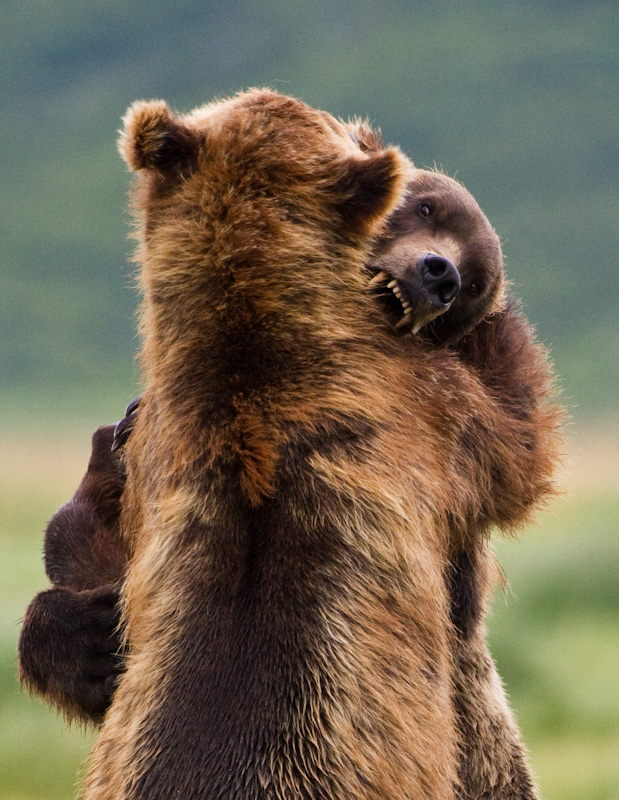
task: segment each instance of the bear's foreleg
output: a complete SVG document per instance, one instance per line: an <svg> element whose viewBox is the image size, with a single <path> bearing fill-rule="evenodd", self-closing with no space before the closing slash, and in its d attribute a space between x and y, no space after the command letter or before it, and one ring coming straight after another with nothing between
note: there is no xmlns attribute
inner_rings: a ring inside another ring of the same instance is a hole
<svg viewBox="0 0 619 800"><path fill-rule="evenodd" d="M123 655L118 627L120 616L118 601L127 559L120 537L118 524L125 473L118 453L111 452L115 426L107 426L97 430L93 436L91 456L87 471L73 498L54 515L47 526L44 546L46 571L53 585L51 589L38 594L27 608L19 640L20 681L31 691L40 694L57 706L71 719L100 723L110 702L117 679L123 668Z"/></svg>
<svg viewBox="0 0 619 800"><path fill-rule="evenodd" d="M483 320L459 345L459 358L474 368L491 402L489 416L473 421L478 430L468 432L466 442L469 453L479 447L475 461L481 473L470 478L473 485L486 488L488 495L481 504L483 519L473 517L467 529L456 532L454 538L460 540L454 549L448 577L451 599L451 614L455 632L454 653L455 706L459 722L462 756L460 762L460 797L490 800L534 800L538 797L515 722L486 642L484 618L496 568L487 537L489 525L512 528L528 520L536 505L552 492L551 476L558 460L560 410L551 402L552 378L545 352L534 341L526 320L509 308Z"/></svg>

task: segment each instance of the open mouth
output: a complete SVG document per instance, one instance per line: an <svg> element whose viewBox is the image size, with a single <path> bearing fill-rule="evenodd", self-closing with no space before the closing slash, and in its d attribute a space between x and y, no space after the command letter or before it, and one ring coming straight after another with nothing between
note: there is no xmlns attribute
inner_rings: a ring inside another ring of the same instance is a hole
<svg viewBox="0 0 619 800"><path fill-rule="evenodd" d="M376 297L390 322L398 333L405 333L409 332L416 334L422 326L424 322L418 323L415 317L413 302L405 286L386 271L379 271L369 282L369 286L374 296Z"/></svg>

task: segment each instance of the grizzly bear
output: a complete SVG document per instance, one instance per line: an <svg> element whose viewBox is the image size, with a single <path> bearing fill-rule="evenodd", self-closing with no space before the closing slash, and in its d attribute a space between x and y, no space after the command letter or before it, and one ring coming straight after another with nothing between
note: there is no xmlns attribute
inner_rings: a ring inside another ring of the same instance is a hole
<svg viewBox="0 0 619 800"><path fill-rule="evenodd" d="M139 175L136 203L141 226L145 400L124 453L128 472L120 525L130 555L123 590L123 624L131 652L93 752L84 794L86 798L215 797L450 797L456 780L457 729L451 695L448 601L442 575L447 513L453 502L448 460L433 449L435 422L409 412L419 402L407 357L378 339L383 323L365 289L363 266L384 218L399 203L411 166L392 148L367 156L354 146L343 125L291 99L258 90L175 119L161 103L136 105L127 119L122 146L126 160ZM401 417L403 430L383 422Z"/></svg>
<svg viewBox="0 0 619 800"><path fill-rule="evenodd" d="M485 640L484 616L498 572L488 541L491 524L509 531L530 520L531 511L552 492L551 478L558 459L560 410L551 402L552 380L545 351L536 344L530 327L506 299L500 241L470 194L458 182L435 172L417 170L407 188L406 199L389 219L387 230L375 248L372 285L397 333L413 332L439 345L448 344L475 372L499 407L493 413L504 421L505 449L497 449L485 475L491 481L492 513L485 509L463 528L454 524L447 574L453 627L454 697L460 731L460 749L458 798L483 797L489 800L533 800L537 796L518 732ZM484 416L479 414L477 433L472 426L455 452L461 456L474 450L477 464L500 443L500 427L488 436ZM456 264L459 278L459 292L452 289L451 268Z"/></svg>
<svg viewBox="0 0 619 800"><path fill-rule="evenodd" d="M94 781L110 782L112 789L92 788L92 797L171 796L170 782L185 796L197 796L197 784L243 796L325 796L392 797L449 797L455 782L454 730L463 729L470 767L461 768L463 786L492 798L528 797L512 778L496 791L507 750L520 769L518 734L510 728L500 747L486 747L506 718L480 630L489 556L484 535L490 524L516 525L547 487L552 458L553 413L542 401L548 389L547 366L525 323L507 308L492 315L450 349L438 351L419 337L395 347L359 287L359 255L338 294L355 286L356 310L343 317L334 293L307 331L286 319L293 341L304 331L310 344L328 346L311 364L282 334L265 343L264 317L278 306L260 259L252 276L246 252L229 263L234 288L195 274L214 242L197 255L187 248L189 226L196 223L197 210L183 206L198 188L185 185L209 137L188 121L149 119L136 128L131 158L150 174L140 202L145 215L146 257L152 269L145 349L156 332L181 353L181 329L168 340L170 321L196 298L182 288L190 275L205 298L214 292L227 314L243 299L232 339L249 370L225 381L214 351L208 364L192 361L192 367L227 388L235 412L196 392L196 379L189 368L183 388L155 380L147 387L141 451L130 441L128 456L130 510L112 550L116 566L129 556L125 609L131 653L128 670L95 754ZM458 309L454 298L438 299L454 319L441 329L424 317L422 333L437 341L453 341L499 298L500 269L495 282L470 295L485 297L471 317L472 299ZM271 392L274 373L264 385L249 351L255 338L273 360L283 342L301 380L277 388L287 402ZM166 276L160 251L148 239L159 227L184 234L185 275ZM367 246L372 228L362 225L370 205L367 197L340 214L339 226L352 224L356 235L337 249L341 261ZM288 302L278 311L303 317L315 286L303 260L297 287L283 281ZM379 409L362 408L349 394L364 359L366 369L384 357L383 372L400 381L369 384L363 397ZM208 448L184 462L177 443L199 429L221 450L214 458ZM194 491L198 476L210 498L226 498L236 484L236 499L215 514ZM143 462L157 431L164 461L160 479ZM308 377L331 384L337 408L313 394ZM211 355L214 324L211 331L185 338L204 356ZM227 450L210 424L214 411L234 446ZM95 711L84 709L90 717L100 716L110 692L109 671ZM384 411L397 412L399 439L384 429ZM218 760L221 756L244 767L245 775L230 777ZM393 252L372 264L393 276ZM60 538L49 534L50 569L58 556ZM169 738L168 726L188 731L183 746ZM299 714L299 701L320 706L320 716ZM456 721L447 702L452 679L456 686ZM330 316L340 327L338 339L322 329ZM139 497L145 488L157 499L155 513ZM185 548L206 569L206 577L186 561ZM147 365L157 378L164 347ZM451 676L444 649L456 653L456 674ZM276 708L295 723L285 735ZM210 704L197 720L191 699ZM147 760L154 746L163 753L165 764ZM136 738L147 743L136 768ZM388 454L399 486L384 472ZM470 745L482 720L483 745ZM114 604L117 586L109 586L107 611ZM237 507L239 495L252 513L246 518ZM251 624L259 622L265 639L256 640ZM299 554L308 569L301 575L294 567ZM143 720L139 738L127 720ZM402 304L403 317L414 329L413 314ZM394 714L412 712L419 718L394 720ZM515 452L498 439L511 434ZM89 505L86 490L72 504ZM276 532L282 522L292 536L284 538ZM152 638L137 627L147 618ZM165 477L169 495L156 497ZM290 399L306 404L300 417ZM99 434L95 445L112 435L109 428ZM204 625L191 599L211 621ZM113 777L120 756L125 774ZM194 425L178 427L193 412ZM268 769L258 741L268 748ZM22 651L22 670L33 681ZM322 265L314 253L310 263L319 271ZM280 676L293 695L282 694ZM303 656L315 656L313 672Z"/></svg>
<svg viewBox="0 0 619 800"><path fill-rule="evenodd" d="M439 345L447 344L473 369L496 404L493 416L504 421L505 446L500 450L500 426L490 433L481 414L462 441L459 456L468 452L478 463L496 447L485 472L488 486L477 487L494 499L492 513L476 515L464 529L455 524L446 578L449 587L453 628L454 696L460 731L459 798L483 797L489 800L531 800L537 796L517 729L486 643L483 619L498 572L489 546L488 533L492 525L511 531L529 520L533 511L552 491L551 477L558 461L560 410L552 401L553 381L545 351L535 343L532 330L506 298L499 240L471 195L458 183L442 174L417 169L407 188L406 198L390 218L384 235L377 241L371 267L375 275L371 282L396 333L413 332ZM358 122L354 132L363 151L370 152L380 146L380 140L371 129ZM457 265L460 291L454 292L451 266Z"/></svg>

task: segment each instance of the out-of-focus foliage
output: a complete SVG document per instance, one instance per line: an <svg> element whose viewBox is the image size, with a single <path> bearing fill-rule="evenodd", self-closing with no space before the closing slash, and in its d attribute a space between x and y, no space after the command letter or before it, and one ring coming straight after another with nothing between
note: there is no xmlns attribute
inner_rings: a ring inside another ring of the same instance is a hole
<svg viewBox="0 0 619 800"><path fill-rule="evenodd" d="M574 497L558 504L555 516L544 516L542 528L530 533L525 542L503 543L497 548L511 588L504 603L499 593L489 622L491 646L518 717L530 755L530 760L547 800L614 800L619 794L619 686L616 667L619 657L619 628L616 617L619 606L619 550L617 546L619 507L616 490L612 494Z"/></svg>
<svg viewBox="0 0 619 800"><path fill-rule="evenodd" d="M6 0L1 8L0 51L3 202L0 207L2 348L0 370L5 385L61 391L79 385L99 392L104 385L131 383L136 295L131 290L124 194L129 180L115 151L116 130L126 106L136 98L163 97L180 110L251 85L270 85L340 115L367 115L381 125L387 140L399 143L419 165L437 164L471 188L504 240L509 274L543 340L551 343L569 402L595 414L611 404L619 375L616 262L619 218L617 132L619 128L616 77L619 72L619 6L613 1L496 3L489 0L436 3L360 0L190 2L79 3L74 0Z"/></svg>

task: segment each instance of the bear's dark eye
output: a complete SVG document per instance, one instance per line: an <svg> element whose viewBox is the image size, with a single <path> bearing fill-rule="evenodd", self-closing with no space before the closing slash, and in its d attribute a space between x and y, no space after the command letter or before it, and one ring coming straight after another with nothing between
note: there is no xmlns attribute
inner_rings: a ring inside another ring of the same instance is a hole
<svg viewBox="0 0 619 800"><path fill-rule="evenodd" d="M483 288L481 283L472 281L468 288L468 294L473 296L477 296L481 293Z"/></svg>
<svg viewBox="0 0 619 800"><path fill-rule="evenodd" d="M423 218L429 218L432 213L432 208L428 203L423 203L419 205L417 210L419 215Z"/></svg>

